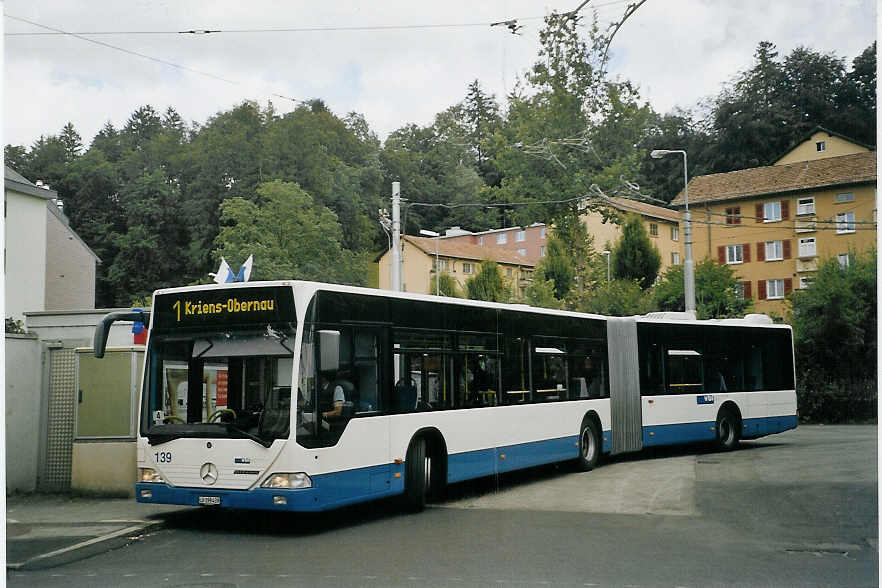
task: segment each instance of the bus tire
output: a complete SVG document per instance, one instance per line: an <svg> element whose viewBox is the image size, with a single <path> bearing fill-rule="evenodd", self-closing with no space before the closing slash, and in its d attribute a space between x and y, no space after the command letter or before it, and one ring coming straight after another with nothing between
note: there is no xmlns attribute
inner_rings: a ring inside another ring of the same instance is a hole
<svg viewBox="0 0 882 588"><path fill-rule="evenodd" d="M719 411L716 423L716 444L719 449L723 451L729 451L733 450L738 446L740 429L740 419L736 411L729 407L725 407Z"/></svg>
<svg viewBox="0 0 882 588"><path fill-rule="evenodd" d="M598 464L601 451L600 441L600 433L596 424L592 418L585 418L580 432L579 443L579 456L577 459L577 467L582 471L589 471L595 468Z"/></svg>
<svg viewBox="0 0 882 588"><path fill-rule="evenodd" d="M407 510L418 513L424 509L430 487L427 479L429 474L426 456L426 442L425 438L420 437L412 440L407 452L405 463L405 483L404 500Z"/></svg>

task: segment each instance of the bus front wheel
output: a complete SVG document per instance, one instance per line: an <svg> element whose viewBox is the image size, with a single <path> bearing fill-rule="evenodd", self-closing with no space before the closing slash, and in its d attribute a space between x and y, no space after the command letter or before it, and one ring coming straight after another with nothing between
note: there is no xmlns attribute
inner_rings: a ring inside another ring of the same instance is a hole
<svg viewBox="0 0 882 588"><path fill-rule="evenodd" d="M413 512L418 512L423 510L425 506L429 489L430 461L426 456L426 441L423 437L412 440L407 453L405 463L405 490L404 497L407 508Z"/></svg>
<svg viewBox="0 0 882 588"><path fill-rule="evenodd" d="M716 442L718 448L724 451L730 451L736 448L739 442L739 434L740 420L735 411L730 408L724 408L718 415L716 423L716 431L717 435Z"/></svg>
<svg viewBox="0 0 882 588"><path fill-rule="evenodd" d="M583 423L580 433L578 467L583 471L589 471L595 468L598 463L601 451L599 439L600 435L598 428L594 420L590 418L586 418Z"/></svg>

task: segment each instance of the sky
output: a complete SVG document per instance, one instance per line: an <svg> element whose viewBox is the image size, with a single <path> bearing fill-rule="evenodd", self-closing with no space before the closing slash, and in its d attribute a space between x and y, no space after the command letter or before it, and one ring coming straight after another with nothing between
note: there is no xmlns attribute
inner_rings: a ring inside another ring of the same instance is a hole
<svg viewBox="0 0 882 588"><path fill-rule="evenodd" d="M187 122L201 122L248 99L264 105L271 99L278 112L293 110L299 100L320 98L338 115L359 111L381 138L405 124L431 125L435 114L464 99L469 83L476 79L501 102L535 60L543 15L575 9L583 0L549 1L508 0L382 1L307 0L5 0L4 13L3 143L29 146L41 135L56 134L70 120L86 144L108 120L119 129L135 109L148 103L160 112L172 105ZM624 24L610 45L609 75L632 81L656 111L664 113L676 107L691 108L701 99L718 94L722 84L750 66L756 45L765 39L775 43L782 57L799 45L845 58L847 65L876 38L875 0L647 0ZM621 19L629 1L591 0L580 12L587 17L595 8L601 28ZM521 27L518 35L491 23L515 18ZM194 35L176 31L207 29L225 32ZM266 29L317 29L323 30L270 32ZM96 43L58 32L78 33ZM17 19L32 21L53 31Z"/></svg>

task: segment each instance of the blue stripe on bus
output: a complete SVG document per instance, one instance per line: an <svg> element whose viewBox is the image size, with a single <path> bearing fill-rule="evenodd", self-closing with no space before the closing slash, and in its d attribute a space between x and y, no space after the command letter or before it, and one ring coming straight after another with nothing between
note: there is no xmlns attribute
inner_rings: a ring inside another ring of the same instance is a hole
<svg viewBox="0 0 882 588"><path fill-rule="evenodd" d="M714 420L705 422L647 426L643 427L643 443L645 447L661 445L667 445L714 440L716 436L716 424ZM754 439L761 436L782 432L797 427L797 415L744 419L742 424L741 439Z"/></svg>
<svg viewBox="0 0 882 588"><path fill-rule="evenodd" d="M387 464L312 476L313 488L292 490L259 488L251 490L237 490L182 488L153 483L136 483L135 492L137 502L198 506L200 496L220 496L222 507L249 509L294 511L318 511L336 508L355 503L400 494L404 491L404 464ZM574 458L578 457L578 435L560 438L450 455L448 459L448 482L456 482L523 468ZM711 440L715 437L715 422L707 422L643 427L644 446L684 443L692 441ZM741 437L747 439L792 429L797 426L797 416L792 416L745 419ZM603 431L603 452L610 452L610 431ZM274 504L274 497L285 497L286 505ZM142 491L151 491L151 498L142 497Z"/></svg>

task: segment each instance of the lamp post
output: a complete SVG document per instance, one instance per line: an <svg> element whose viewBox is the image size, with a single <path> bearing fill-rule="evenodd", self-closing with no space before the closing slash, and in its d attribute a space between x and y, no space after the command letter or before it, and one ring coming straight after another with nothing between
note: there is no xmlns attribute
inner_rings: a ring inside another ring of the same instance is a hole
<svg viewBox="0 0 882 588"><path fill-rule="evenodd" d="M610 281L610 261L611 253L609 250L605 250L600 253L605 256L607 261L607 278L608 284Z"/></svg>
<svg viewBox="0 0 882 588"><path fill-rule="evenodd" d="M436 296L440 296L440 269L438 253L438 238L440 237L440 233L422 229L419 231L421 235L433 237L435 242L435 262L436 292Z"/></svg>
<svg viewBox="0 0 882 588"><path fill-rule="evenodd" d="M695 292L694 269L692 254L692 247L691 220L688 204L688 187L687 154L685 150L668 150L661 149L651 151L650 156L656 159L663 157L670 154L682 154L684 161L684 198L685 202L684 223L685 256L684 265L684 280L685 308L687 312L695 312Z"/></svg>

